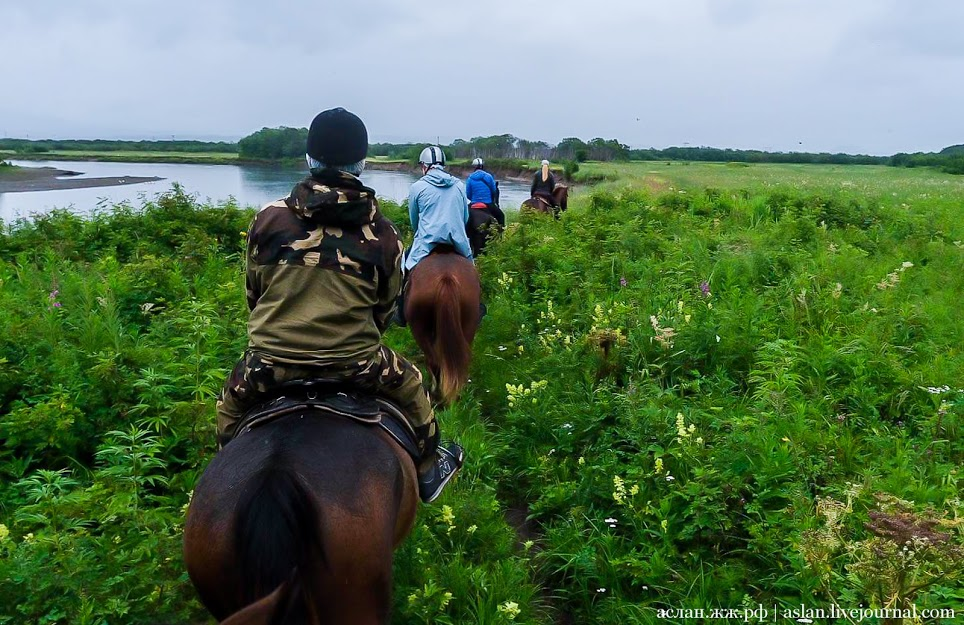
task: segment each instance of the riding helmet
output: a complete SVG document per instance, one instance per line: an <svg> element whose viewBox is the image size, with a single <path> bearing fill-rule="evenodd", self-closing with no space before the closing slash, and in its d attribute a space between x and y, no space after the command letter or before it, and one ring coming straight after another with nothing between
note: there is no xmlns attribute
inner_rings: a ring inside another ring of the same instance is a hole
<svg viewBox="0 0 964 625"><path fill-rule="evenodd" d="M356 163L366 158L368 147L368 136L366 127L360 118L343 108L339 107L321 112L313 119L308 132L306 153L312 158L329 166L347 165Z"/></svg>
<svg viewBox="0 0 964 625"><path fill-rule="evenodd" d="M419 163L431 166L432 165L445 165L445 155L441 148L437 146L429 146L422 150L419 157Z"/></svg>

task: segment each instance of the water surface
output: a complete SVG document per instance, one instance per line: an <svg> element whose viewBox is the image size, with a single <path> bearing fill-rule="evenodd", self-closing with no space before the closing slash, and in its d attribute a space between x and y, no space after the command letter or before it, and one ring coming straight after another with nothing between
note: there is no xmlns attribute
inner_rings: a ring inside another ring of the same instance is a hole
<svg viewBox="0 0 964 625"><path fill-rule="evenodd" d="M232 198L241 206L259 206L287 195L294 183L306 174L305 168L290 166L178 164L170 163L128 163L73 161L14 161L13 164L26 167L49 167L80 172L82 178L98 177L159 176L165 180L132 185L10 193L0 193L0 220L8 221L46 212L54 208L64 208L84 215L99 207L125 202L137 207L146 199L152 199L159 193L170 190L175 181L202 201L220 202ZM360 177L365 184L375 189L379 196L400 202L407 198L409 187L418 177L408 172L374 170L368 169ZM528 186L518 182L500 181L501 202L504 209L516 209L529 195Z"/></svg>

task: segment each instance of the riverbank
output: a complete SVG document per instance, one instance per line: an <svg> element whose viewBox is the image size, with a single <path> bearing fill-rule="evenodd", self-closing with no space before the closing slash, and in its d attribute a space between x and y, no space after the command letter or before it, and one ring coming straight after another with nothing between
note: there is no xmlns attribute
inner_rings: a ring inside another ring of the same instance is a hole
<svg viewBox="0 0 964 625"><path fill-rule="evenodd" d="M28 192L103 187L130 185L163 180L163 178L155 176L146 177L126 176L119 176L88 178L77 178L82 172L58 169L51 167L3 167L0 171L0 193Z"/></svg>
<svg viewBox="0 0 964 625"><path fill-rule="evenodd" d="M72 151L51 151L39 153L17 153L9 152L0 152L0 159L39 161L56 161L60 160L75 161L109 162L152 163L230 165L242 164L246 161L239 160L237 153L228 153L152 152L94 152Z"/></svg>

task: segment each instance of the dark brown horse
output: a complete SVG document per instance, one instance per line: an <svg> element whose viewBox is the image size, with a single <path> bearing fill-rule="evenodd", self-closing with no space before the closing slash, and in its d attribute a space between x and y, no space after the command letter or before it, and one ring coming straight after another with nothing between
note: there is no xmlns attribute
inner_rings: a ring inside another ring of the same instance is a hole
<svg viewBox="0 0 964 625"><path fill-rule="evenodd" d="M412 530L418 501L415 467L410 457L379 428L306 409L265 424L232 441L212 459L196 486L184 530L184 558L191 578L204 605L216 619L230 625L302 624L307 625L388 624L391 604L393 551Z"/></svg>
<svg viewBox="0 0 964 625"><path fill-rule="evenodd" d="M450 246L440 245L435 247L430 255L419 262L412 271L407 288L404 313L416 342L425 355L428 368L439 384L441 397L446 405L454 402L468 378L471 356L471 346L480 321L480 308L481 288L478 274L473 262L456 253Z"/></svg>
<svg viewBox="0 0 964 625"><path fill-rule="evenodd" d="M469 213L469 219L466 225L466 232L468 236L473 256L478 257L483 254L488 240L503 230L496 218L484 209L470 208Z"/></svg>
<svg viewBox="0 0 964 625"><path fill-rule="evenodd" d="M530 211L551 214L558 219L561 212L567 211L568 197L568 186L563 184L558 184L553 188L552 198L553 202L549 202L546 198L541 195L536 195L522 202L520 208L520 212L525 212Z"/></svg>

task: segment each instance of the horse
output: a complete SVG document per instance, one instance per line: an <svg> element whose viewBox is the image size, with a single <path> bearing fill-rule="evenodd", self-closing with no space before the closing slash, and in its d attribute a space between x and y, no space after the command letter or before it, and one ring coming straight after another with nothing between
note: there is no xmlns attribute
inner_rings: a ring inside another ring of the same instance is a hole
<svg viewBox="0 0 964 625"><path fill-rule="evenodd" d="M469 214L469 219L466 225L466 230L472 251L473 257L478 257L483 253L488 240L502 229L496 217L483 208L470 207Z"/></svg>
<svg viewBox="0 0 964 625"><path fill-rule="evenodd" d="M267 625L295 623L306 625L388 624L391 605L393 552L412 530L419 501L415 466L410 456L380 428L323 412L323 407L301 407L230 441L210 462L196 485L185 524L183 545L185 565L203 604L222 625Z"/></svg>
<svg viewBox="0 0 964 625"><path fill-rule="evenodd" d="M467 381L471 359L471 346L480 321L481 287L477 270L471 261L455 252L451 246L437 244L430 254L416 265L410 274L405 301L404 314L416 342L426 357L426 364L437 382L443 403L447 405L453 403Z"/></svg>
<svg viewBox="0 0 964 625"><path fill-rule="evenodd" d="M544 197L540 195L536 195L522 202L520 208L520 212L525 212L527 208L529 211L542 213L551 214L558 219L561 212L567 211L568 203L568 186L563 184L558 184L553 188L552 197L555 206Z"/></svg>

